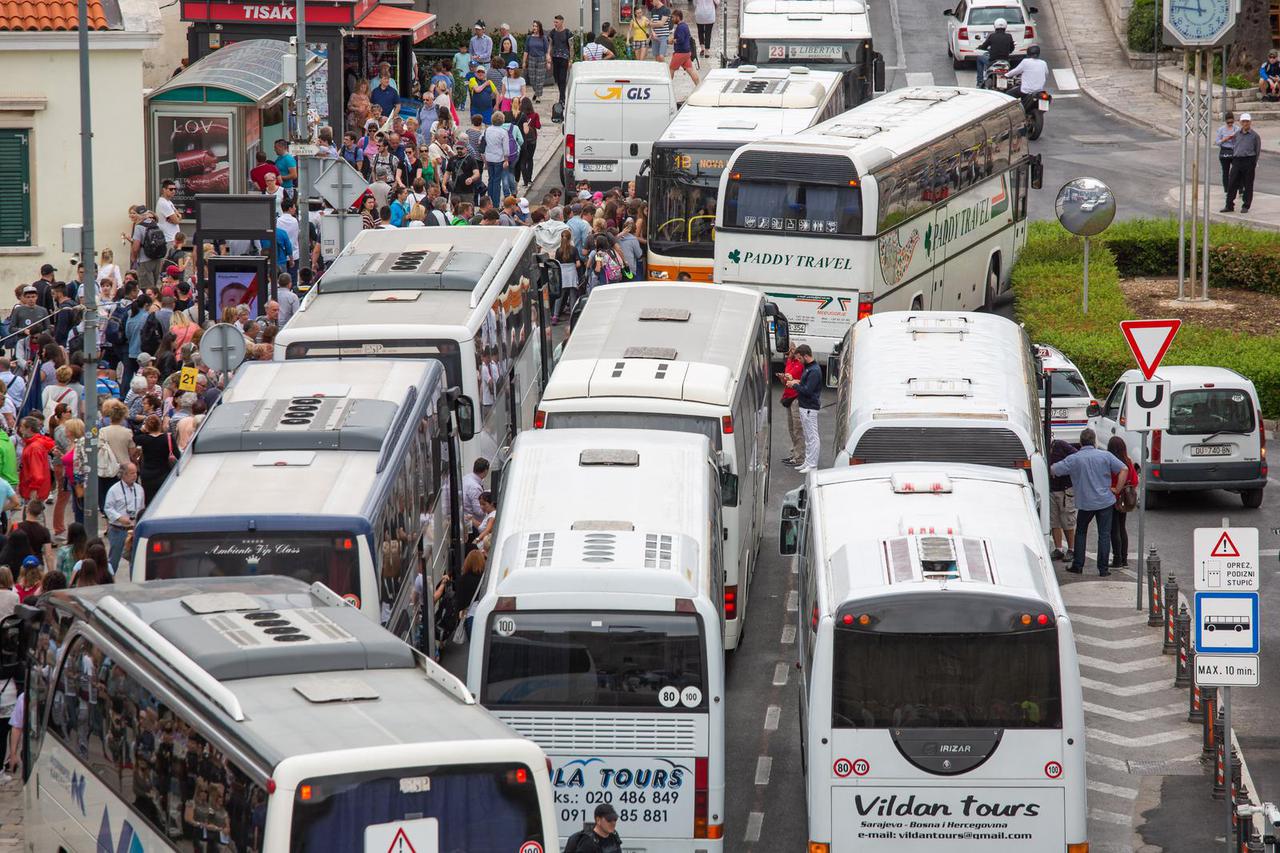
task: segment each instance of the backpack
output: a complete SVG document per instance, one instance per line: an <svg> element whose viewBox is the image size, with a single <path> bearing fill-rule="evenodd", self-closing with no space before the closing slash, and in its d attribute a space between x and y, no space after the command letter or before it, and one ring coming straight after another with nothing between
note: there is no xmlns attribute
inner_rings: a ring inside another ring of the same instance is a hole
<svg viewBox="0 0 1280 853"><path fill-rule="evenodd" d="M143 223L144 233L140 242L141 252L150 260L159 260L165 258L167 251L166 239L157 222L153 220L148 220Z"/></svg>
<svg viewBox="0 0 1280 853"><path fill-rule="evenodd" d="M109 346L118 348L127 345L127 338L125 327L129 303L125 302L116 307L106 321L104 332L104 339Z"/></svg>
<svg viewBox="0 0 1280 853"><path fill-rule="evenodd" d="M154 356L159 348L164 336L163 328L156 313L150 313L144 323L141 333L141 350Z"/></svg>
<svg viewBox="0 0 1280 853"><path fill-rule="evenodd" d="M602 271L607 283L615 283L621 281L623 277L622 266L610 251L600 253L604 260Z"/></svg>
<svg viewBox="0 0 1280 853"><path fill-rule="evenodd" d="M508 144L507 147L507 158L514 162L519 156L519 152L520 148L515 139L515 131L514 126L508 126L507 131Z"/></svg>
<svg viewBox="0 0 1280 853"><path fill-rule="evenodd" d="M96 472L99 477L110 478L119 476L121 463L117 459L116 455L109 442L100 437L98 441L97 468Z"/></svg>
<svg viewBox="0 0 1280 853"><path fill-rule="evenodd" d="M564 853L578 853L582 846L582 842L586 839L590 830L583 829L574 833L568 838L564 849ZM590 849L595 850L597 845L591 844Z"/></svg>

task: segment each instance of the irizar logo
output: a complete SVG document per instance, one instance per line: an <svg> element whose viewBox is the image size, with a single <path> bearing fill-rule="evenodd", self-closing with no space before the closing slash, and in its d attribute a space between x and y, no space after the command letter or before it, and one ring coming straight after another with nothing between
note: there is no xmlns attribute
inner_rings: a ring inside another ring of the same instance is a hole
<svg viewBox="0 0 1280 853"><path fill-rule="evenodd" d="M70 789L72 800L79 806L82 815L87 815L84 796L86 784L86 777L73 770L71 778Z"/></svg>
<svg viewBox="0 0 1280 853"><path fill-rule="evenodd" d="M145 850L130 822L126 820L123 824L118 844L114 842L108 810L104 808L102 821L98 835L97 850L101 853L145 853Z"/></svg>
<svg viewBox="0 0 1280 853"><path fill-rule="evenodd" d="M969 744L939 744L938 749L939 753L972 753L972 746Z"/></svg>

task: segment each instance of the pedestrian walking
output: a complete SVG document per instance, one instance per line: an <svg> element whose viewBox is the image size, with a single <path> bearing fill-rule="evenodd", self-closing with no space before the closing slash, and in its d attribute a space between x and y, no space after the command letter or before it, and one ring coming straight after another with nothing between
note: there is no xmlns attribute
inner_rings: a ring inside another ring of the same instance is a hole
<svg viewBox="0 0 1280 853"><path fill-rule="evenodd" d="M798 390L787 383L793 380L797 381L801 379L804 369L804 363L797 354L797 344L791 343L786 354L783 371L774 375L784 385L780 400L788 412L788 425L791 442L791 454L783 460L785 464L800 465L805 458L805 439L800 417L800 409L797 404Z"/></svg>
<svg viewBox="0 0 1280 853"><path fill-rule="evenodd" d="M545 32L541 21L535 19L525 40L523 59L524 74L532 91L534 103L539 102L545 85L546 75L550 68L550 42Z"/></svg>
<svg viewBox="0 0 1280 853"><path fill-rule="evenodd" d="M105 499L104 513L108 521L108 540L109 544L108 565L113 575L120 569L120 561L125 551L126 541L146 506L146 500L144 492L138 481L138 467L129 461L122 466L119 480L108 492Z"/></svg>
<svg viewBox="0 0 1280 853"><path fill-rule="evenodd" d="M1119 476L1112 473L1112 485L1116 495L1111 532L1111 545L1112 559L1110 564L1112 568L1128 566L1129 541L1126 526L1127 515L1137 507L1136 485L1138 476L1136 468L1129 456L1124 438L1113 435L1108 442L1107 450L1126 466L1127 476L1122 486L1118 484Z"/></svg>
<svg viewBox="0 0 1280 853"><path fill-rule="evenodd" d="M1113 455L1096 447L1096 433L1087 427L1080 435L1080 449L1050 467L1050 475L1069 476L1074 490L1077 510L1074 544L1074 558L1067 572L1082 574L1085 561L1089 524L1096 519L1098 530L1097 563L1100 576L1109 576L1109 566L1111 527L1118 490L1123 489L1128 479L1128 471L1123 463ZM1112 474L1119 474L1113 484Z"/></svg>
<svg viewBox="0 0 1280 853"><path fill-rule="evenodd" d="M688 25L684 20L684 14L682 10L677 10L672 13L672 20L676 23L671 35L672 53L669 69L673 79L678 69L684 69L696 87L699 83L699 78L693 67L692 56L694 47L692 34Z"/></svg>
<svg viewBox="0 0 1280 853"><path fill-rule="evenodd" d="M1216 130L1215 143L1219 150L1219 158L1224 194L1229 193L1229 178L1238 128L1235 123L1235 117L1233 112L1227 111L1224 117L1224 125Z"/></svg>
<svg viewBox="0 0 1280 853"><path fill-rule="evenodd" d="M1261 149L1261 138L1252 127L1252 119L1250 113L1243 113L1240 117L1240 128L1237 134L1232 156L1231 169L1226 204L1221 212L1234 212L1234 206L1237 193L1243 194L1241 212L1245 213L1249 212L1253 196L1253 187L1256 167Z"/></svg>
<svg viewBox="0 0 1280 853"><path fill-rule="evenodd" d="M652 34L650 30L650 23L643 6L639 6L634 10L628 37L634 59L641 60L647 59Z"/></svg>
<svg viewBox="0 0 1280 853"><path fill-rule="evenodd" d="M516 124L521 132L523 139L515 172L517 183L523 182L528 190L533 186L533 168L539 132L541 128L541 119L529 97L523 97L520 101Z"/></svg>
<svg viewBox="0 0 1280 853"><path fill-rule="evenodd" d="M714 25L717 16L718 0L693 0L694 20L697 26L698 38L701 49L701 56L710 57L711 42Z"/></svg>
<svg viewBox="0 0 1280 853"><path fill-rule="evenodd" d="M808 344L800 344L795 349L795 354L802 361L804 366L799 378L788 377L785 384L797 392L796 405L800 409L799 413L805 444L803 463L796 469L800 473L807 473L817 468L820 452L820 439L818 429L818 415L820 407L822 380L821 368L817 363Z"/></svg>
<svg viewBox="0 0 1280 853"><path fill-rule="evenodd" d="M672 12L664 0L654 0L655 4L650 13L652 44L654 59L660 62L669 51L669 41L671 37L672 19Z"/></svg>
<svg viewBox="0 0 1280 853"><path fill-rule="evenodd" d="M473 34L470 40L469 45L471 60L477 63L482 67L489 65L491 61L494 47L492 38L486 34L486 26L484 20L477 20L473 26Z"/></svg>
<svg viewBox="0 0 1280 853"><path fill-rule="evenodd" d="M1077 514L1075 503L1075 495L1070 476L1062 475L1049 477L1050 495L1050 518L1051 534L1054 546L1051 556L1053 560L1065 560L1069 562L1074 559L1073 543L1067 535L1074 536ZM1076 447L1061 439L1052 441L1050 449L1050 465L1059 462L1076 452Z"/></svg>
<svg viewBox="0 0 1280 853"><path fill-rule="evenodd" d="M549 67L559 91L559 104L564 105L566 96L568 74L572 61L572 33L565 28L563 16L558 14L553 18L553 28L548 34L550 49Z"/></svg>
<svg viewBox="0 0 1280 853"><path fill-rule="evenodd" d="M506 64L506 75L502 80L500 108L506 115L511 116L519 109L521 100L525 95L526 80L521 74L521 64L513 58Z"/></svg>
<svg viewBox="0 0 1280 853"><path fill-rule="evenodd" d="M564 853L622 853L622 842L616 830L618 815L612 804L604 803L596 806L594 813L594 825L574 833L567 841Z"/></svg>
<svg viewBox="0 0 1280 853"><path fill-rule="evenodd" d="M492 124L483 132L483 156L486 168L486 180L488 187L488 193L495 206L501 203L503 190L503 183L507 169L511 167L512 161L508 154L510 140L505 124L505 117L501 111L494 111L492 117Z"/></svg>
<svg viewBox="0 0 1280 853"><path fill-rule="evenodd" d="M479 64L475 69L474 78L469 82L468 86L470 93L470 111L473 117L480 116L484 124L488 124L492 122L494 110L498 103L499 93L496 84L489 80L486 67Z"/></svg>

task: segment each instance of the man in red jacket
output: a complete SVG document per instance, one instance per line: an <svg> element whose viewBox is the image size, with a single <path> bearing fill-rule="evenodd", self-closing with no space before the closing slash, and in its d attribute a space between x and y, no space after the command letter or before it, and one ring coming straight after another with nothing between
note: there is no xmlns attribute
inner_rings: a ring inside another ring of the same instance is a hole
<svg viewBox="0 0 1280 853"><path fill-rule="evenodd" d="M20 462L19 493L24 500L35 499L45 501L51 492L52 482L49 453L54 447L53 439L39 432L40 424L39 420L29 416L20 422L19 431L24 443Z"/></svg>
<svg viewBox="0 0 1280 853"><path fill-rule="evenodd" d="M782 405L787 408L789 432L792 443L791 455L783 460L785 464L798 465L803 461L805 453L805 444L796 399L798 392L786 384L789 379L800 380L805 365L796 353L796 346L792 342L787 352L783 373L776 374L779 381L783 383L781 398Z"/></svg>

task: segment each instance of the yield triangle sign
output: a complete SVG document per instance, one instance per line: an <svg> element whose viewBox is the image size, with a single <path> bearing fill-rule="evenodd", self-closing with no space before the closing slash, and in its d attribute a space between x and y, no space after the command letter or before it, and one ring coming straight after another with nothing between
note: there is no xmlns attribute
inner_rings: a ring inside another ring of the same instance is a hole
<svg viewBox="0 0 1280 853"><path fill-rule="evenodd" d="M387 853L417 853L408 837L403 827L399 827L389 846Z"/></svg>
<svg viewBox="0 0 1280 853"><path fill-rule="evenodd" d="M1125 338L1146 380L1150 380L1158 368L1181 324L1180 319L1124 320L1120 325Z"/></svg>
<svg viewBox="0 0 1280 853"><path fill-rule="evenodd" d="M1210 556L1215 558L1226 557L1237 557L1241 556L1239 550L1231 538L1228 532L1224 531L1219 538L1211 551Z"/></svg>

